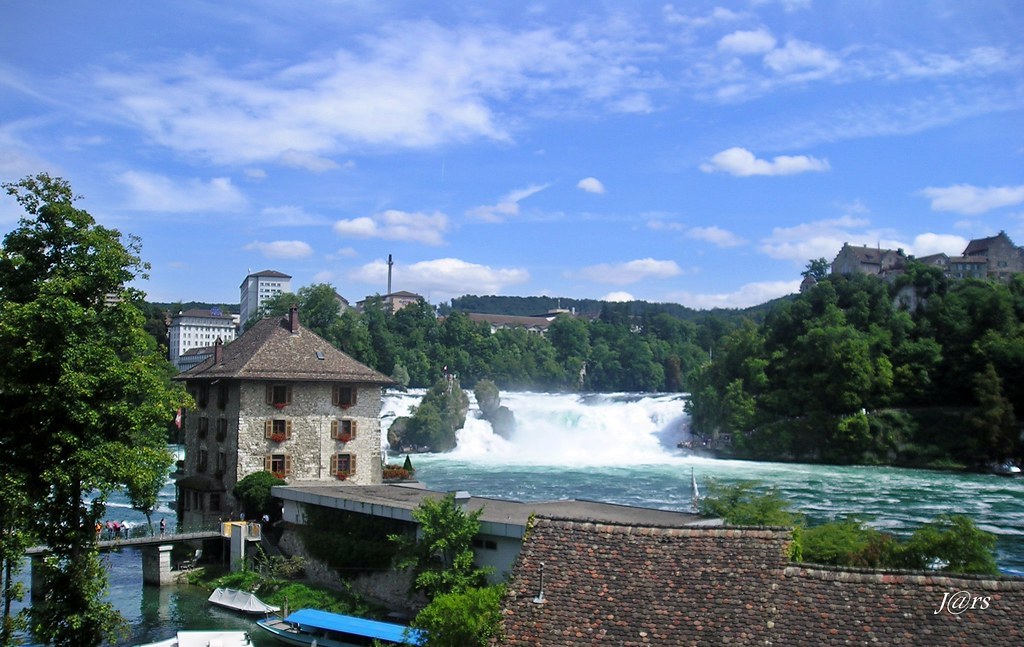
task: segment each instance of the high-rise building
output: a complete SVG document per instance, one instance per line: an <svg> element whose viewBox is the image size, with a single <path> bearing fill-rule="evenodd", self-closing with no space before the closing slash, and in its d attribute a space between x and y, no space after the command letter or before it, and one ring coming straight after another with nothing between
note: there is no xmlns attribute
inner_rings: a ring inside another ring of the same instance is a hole
<svg viewBox="0 0 1024 647"><path fill-rule="evenodd" d="M244 328L248 319L256 314L266 301L280 294L291 291L291 276L272 270L266 270L249 274L240 286L240 326Z"/></svg>
<svg viewBox="0 0 1024 647"><path fill-rule="evenodd" d="M225 344L236 338L236 325L233 315L229 312L224 312L218 307L208 309L192 309L173 315L168 329L169 345L169 359L180 371L185 370L195 363L194 358L190 364L182 357L190 350L213 347L219 338Z"/></svg>

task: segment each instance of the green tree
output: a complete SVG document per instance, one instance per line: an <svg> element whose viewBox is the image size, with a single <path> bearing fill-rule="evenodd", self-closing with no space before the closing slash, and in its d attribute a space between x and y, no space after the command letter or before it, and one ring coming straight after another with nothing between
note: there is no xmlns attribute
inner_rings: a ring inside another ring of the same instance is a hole
<svg viewBox="0 0 1024 647"><path fill-rule="evenodd" d="M132 507L145 515L149 529L153 532L152 515L158 503L159 492L167 482L168 470L174 459L173 455L162 441L159 445L135 447L126 452L123 470L126 475L126 490Z"/></svg>
<svg viewBox="0 0 1024 647"><path fill-rule="evenodd" d="M99 226L86 211L76 208L69 182L41 174L3 186L27 212L16 228L5 236L0 254L0 350L5 358L0 374L0 446L31 504L31 515L15 519L23 531L31 531L52 550L46 564L50 580L44 604L32 606L31 618L36 637L53 644L93 645L109 639L122 624L114 608L102 600L107 578L99 559L94 526L104 516L106 496L134 479L124 468L136 447L153 447L162 442L165 422L188 400L182 389L166 383L166 359L157 353L151 337L145 332L141 292L125 286L144 276L148 266L139 259L140 242L130 235L126 244L118 231ZM106 295L117 295L117 303L105 304ZM142 472L152 467L134 466Z"/></svg>
<svg viewBox="0 0 1024 647"><path fill-rule="evenodd" d="M490 644L491 640L500 638L502 617L500 605L505 592L504 584L480 588L469 588L460 592L437 595L416 617L412 625L428 633L428 647L461 647L484 646Z"/></svg>
<svg viewBox="0 0 1024 647"><path fill-rule="evenodd" d="M831 269L830 263L825 258L811 259L807 264L805 270L801 272L801 276L813 278L817 282L825 281Z"/></svg>
<svg viewBox="0 0 1024 647"><path fill-rule="evenodd" d="M429 598L433 599L440 595L463 592L483 585L489 570L475 567L471 541L481 528L479 521L483 508L467 513L456 503L454 492L440 498L426 499L412 512L413 519L419 524L418 538L407 535L392 535L388 538L398 543L403 554L398 563L399 568L413 567L415 574L414 588L425 592Z"/></svg>
<svg viewBox="0 0 1024 647"><path fill-rule="evenodd" d="M244 513L250 518L259 518L263 514L272 512L272 504L271 487L285 485L285 481L276 477L271 472L259 471L246 476L235 484L232 493L239 502Z"/></svg>
<svg viewBox="0 0 1024 647"><path fill-rule="evenodd" d="M801 515L790 511L790 505L774 487L758 492L758 482L749 481L725 485L713 480L708 483L706 496L699 501L700 514L721 518L727 525L755 526L793 526L801 523Z"/></svg>
<svg viewBox="0 0 1024 647"><path fill-rule="evenodd" d="M998 570L994 557L996 539L995 535L979 529L971 519L962 515L942 515L935 520L919 528L905 544L903 561L906 568L923 569L939 566L945 571L961 573L996 574Z"/></svg>

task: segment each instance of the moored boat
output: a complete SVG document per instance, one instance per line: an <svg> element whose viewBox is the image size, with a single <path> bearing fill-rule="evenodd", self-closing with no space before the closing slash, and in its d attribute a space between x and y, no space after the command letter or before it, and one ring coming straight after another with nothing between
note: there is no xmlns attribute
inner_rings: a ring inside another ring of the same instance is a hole
<svg viewBox="0 0 1024 647"><path fill-rule="evenodd" d="M227 588L216 588L209 598L210 603L246 614L264 614L276 613L280 611L280 607L264 603L254 594L250 592Z"/></svg>
<svg viewBox="0 0 1024 647"><path fill-rule="evenodd" d="M248 632L242 631L179 631L174 637L161 641L139 645L136 647L253 647Z"/></svg>
<svg viewBox="0 0 1024 647"><path fill-rule="evenodd" d="M424 632L401 625L312 609L302 609L292 613L285 618L275 617L258 620L257 625L283 643L303 647L349 647L372 644L376 641L394 645L406 644L417 645L425 644L427 636Z"/></svg>

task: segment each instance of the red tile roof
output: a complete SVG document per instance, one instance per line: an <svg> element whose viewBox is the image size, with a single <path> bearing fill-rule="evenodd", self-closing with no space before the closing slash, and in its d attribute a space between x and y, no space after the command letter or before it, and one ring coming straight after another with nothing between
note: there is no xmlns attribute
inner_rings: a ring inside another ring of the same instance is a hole
<svg viewBox="0 0 1024 647"><path fill-rule="evenodd" d="M1024 645L1024 580L810 568L791 564L786 554L792 537L787 529L647 527L538 518L526 538L515 567L503 609L506 645L699 645L724 643L792 645L819 644L937 644ZM977 607L957 615L938 610L944 595L962 591L988 599L987 608ZM543 567L543 603L533 602L540 592Z"/></svg>

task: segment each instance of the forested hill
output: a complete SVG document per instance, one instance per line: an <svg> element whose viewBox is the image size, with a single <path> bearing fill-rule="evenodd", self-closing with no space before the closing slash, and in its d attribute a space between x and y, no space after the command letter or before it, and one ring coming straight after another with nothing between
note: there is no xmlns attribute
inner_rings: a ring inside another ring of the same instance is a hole
<svg viewBox="0 0 1024 647"><path fill-rule="evenodd" d="M892 284L867 275L830 276L791 302L774 308L761 325L743 324L717 341L713 360L689 376L693 430L710 440L731 441L730 451L742 457L790 460L974 467L1022 457L1019 419L1024 411L1024 274L1007 283L976 280L948 280L940 269L915 263Z"/></svg>
<svg viewBox="0 0 1024 647"><path fill-rule="evenodd" d="M467 295L451 299L450 304L442 304L439 309L443 315L451 311L487 314L518 316L534 316L560 309L570 311L581 317L594 318L600 315L609 302L593 299L577 299L562 297L532 296L528 297L487 295L488 296ZM687 321L702 321L710 316L731 319L743 317L761 320L775 302L770 302L746 309L728 309L696 310L677 303L657 303L635 300L618 304L632 317L642 317L662 313Z"/></svg>

